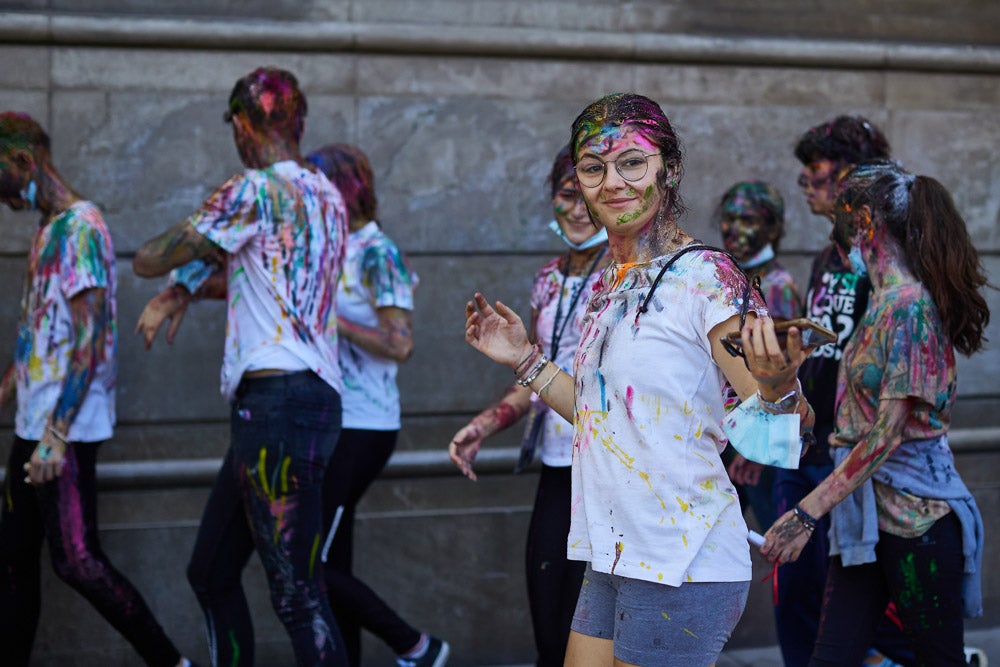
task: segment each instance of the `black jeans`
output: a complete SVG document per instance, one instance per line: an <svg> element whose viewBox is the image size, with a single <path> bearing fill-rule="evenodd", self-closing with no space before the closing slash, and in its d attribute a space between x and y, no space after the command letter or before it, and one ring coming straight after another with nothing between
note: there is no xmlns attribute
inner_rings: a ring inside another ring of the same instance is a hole
<svg viewBox="0 0 1000 667"><path fill-rule="evenodd" d="M323 488L325 525L329 534L337 517L338 507L342 509L326 554L325 575L330 604L343 636L351 667L361 665L361 628L368 630L385 642L397 655L406 653L420 641L420 632L409 625L370 588L352 574L353 552L353 533L357 503L386 464L395 447L398 431L343 429L336 448L328 464Z"/></svg>
<svg viewBox="0 0 1000 667"><path fill-rule="evenodd" d="M569 531L571 503L571 467L554 467L543 465L529 527L526 552L526 573L529 603L538 658L538 667L562 667L571 625L587 563L567 559L567 540Z"/></svg>
<svg viewBox="0 0 1000 667"><path fill-rule="evenodd" d="M776 631L785 667L805 667L809 664L817 637L830 558L827 535L829 528L829 514L820 519L812 537L806 545L797 560L778 567L778 601L774 608ZM776 469L773 497L777 516L781 516L796 505L833 471L831 465L803 465L796 469ZM883 613L870 645L899 664L913 665L913 653L904 634Z"/></svg>
<svg viewBox="0 0 1000 667"><path fill-rule="evenodd" d="M231 408L231 443L204 512L187 575L206 616L213 665L254 665L254 639L250 615L241 581L242 570L255 548L267 574L273 608L290 636L298 665L347 665L346 653L326 597L319 557L322 535L322 487L324 471L339 435L341 414L339 394L311 371L242 380Z"/></svg>
<svg viewBox="0 0 1000 667"><path fill-rule="evenodd" d="M875 563L845 567L838 556L832 557L825 592L822 616L810 667L860 665L889 601L893 601L919 667L964 666L962 583L964 561L960 522L953 512L938 520L930 530L921 537L909 539L897 537L880 531Z"/></svg>
<svg viewBox="0 0 1000 667"><path fill-rule="evenodd" d="M41 604L40 581L40 553L43 539L47 538L53 567L58 577L79 592L136 650L148 666L174 667L181 655L168 638L139 593L127 578L113 567L99 545L97 522L96 458L100 443L71 443L67 446L62 476L37 488L26 483L23 467L39 443L16 438L8 460L0 533L0 651L4 665L28 666L39 617Z"/></svg>

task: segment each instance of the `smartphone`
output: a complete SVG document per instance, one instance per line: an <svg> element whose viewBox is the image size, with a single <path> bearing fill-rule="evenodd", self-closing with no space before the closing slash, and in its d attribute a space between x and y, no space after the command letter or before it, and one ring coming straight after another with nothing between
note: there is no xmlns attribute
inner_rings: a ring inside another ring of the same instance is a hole
<svg viewBox="0 0 1000 667"><path fill-rule="evenodd" d="M783 349L787 336L787 331L791 326L800 329L803 347L809 348L837 342L838 338L836 333L806 318L798 318L774 323L774 327L776 335ZM738 330L722 337L723 344L730 353L737 357L742 351L742 341Z"/></svg>

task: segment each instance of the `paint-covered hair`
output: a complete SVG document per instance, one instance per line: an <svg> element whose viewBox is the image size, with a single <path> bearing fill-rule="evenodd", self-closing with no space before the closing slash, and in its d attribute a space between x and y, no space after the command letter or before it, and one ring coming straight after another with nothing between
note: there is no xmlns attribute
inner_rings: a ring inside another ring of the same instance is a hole
<svg viewBox="0 0 1000 667"><path fill-rule="evenodd" d="M855 211L867 204L872 211L876 224L883 224L900 245L909 267L930 293L938 310L946 333L955 348L963 354L970 355L980 349L986 340L984 333L990 318L989 308L979 289L988 283L978 253L969 236L965 222L957 210L950 194L940 182L930 176L915 176L907 172L898 162L883 160L860 165L847 175L839 200Z"/></svg>
<svg viewBox="0 0 1000 667"><path fill-rule="evenodd" d="M795 156L804 165L821 160L828 160L842 166L853 165L880 158L888 158L890 154L890 146L888 140L878 127L862 116L842 115L807 130L800 138L795 148Z"/></svg>
<svg viewBox="0 0 1000 667"><path fill-rule="evenodd" d="M685 211L677 187L682 175L682 152L679 140L669 120L659 105L655 101L635 93L615 93L604 97L588 105L573 122L570 142L574 163L578 160L580 148L589 140L599 135L607 127L633 127L658 148L661 154L661 165L672 165L675 169L673 184L668 184L667 170L661 166L657 176L658 187L666 196L666 207L676 219Z"/></svg>
<svg viewBox="0 0 1000 667"><path fill-rule="evenodd" d="M244 113L253 126L277 132L281 136L298 142L302 136L307 108L306 98L300 90L296 78L292 73L282 69L267 67L262 67L239 79L230 94L228 114L234 115Z"/></svg>
<svg viewBox="0 0 1000 667"><path fill-rule="evenodd" d="M560 189L562 182L568 178L576 179L573 156L569 144L560 149L553 163L548 179L551 197L554 200Z"/></svg>
<svg viewBox="0 0 1000 667"><path fill-rule="evenodd" d="M27 114L13 111L0 113L0 152L11 150L25 150L33 153L35 148L42 148L49 151L50 145L49 137L40 124Z"/></svg>
<svg viewBox="0 0 1000 667"><path fill-rule="evenodd" d="M744 201L743 212L758 216L773 234L772 248L777 251L784 233L784 201L778 189L769 183L762 181L747 181L736 183L725 192L720 199L716 213L716 219L720 220L725 212L734 208L732 204L735 199L742 197Z"/></svg>
<svg viewBox="0 0 1000 667"><path fill-rule="evenodd" d="M375 194L373 172L366 154L357 146L340 143L326 145L306 155L306 160L317 166L330 180L343 195L350 220L376 220L377 210L377 198Z"/></svg>

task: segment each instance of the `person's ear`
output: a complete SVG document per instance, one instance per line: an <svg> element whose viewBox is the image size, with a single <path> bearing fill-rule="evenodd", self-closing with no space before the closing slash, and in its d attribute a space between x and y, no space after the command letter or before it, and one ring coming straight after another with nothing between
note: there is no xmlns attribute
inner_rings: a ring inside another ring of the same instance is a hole
<svg viewBox="0 0 1000 667"><path fill-rule="evenodd" d="M33 174L35 170L35 157L32 152L21 148L12 150L8 154L9 160L19 170Z"/></svg>

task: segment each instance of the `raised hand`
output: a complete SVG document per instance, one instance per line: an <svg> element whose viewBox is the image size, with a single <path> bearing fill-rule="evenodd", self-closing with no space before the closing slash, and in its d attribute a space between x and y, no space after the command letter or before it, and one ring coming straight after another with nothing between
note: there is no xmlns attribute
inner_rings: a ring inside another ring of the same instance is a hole
<svg viewBox="0 0 1000 667"><path fill-rule="evenodd" d="M492 308L482 294L476 293L472 301L468 302L466 308L466 341L473 347L491 359L513 368L528 355L532 346L521 318L512 310L499 301Z"/></svg>
<svg viewBox="0 0 1000 667"><path fill-rule="evenodd" d="M166 334L166 343L171 344L182 321L188 305L193 297L185 288L175 285L168 288L149 301L140 316L135 329L135 333L143 336L145 348L150 349L157 333L165 321L170 321Z"/></svg>

